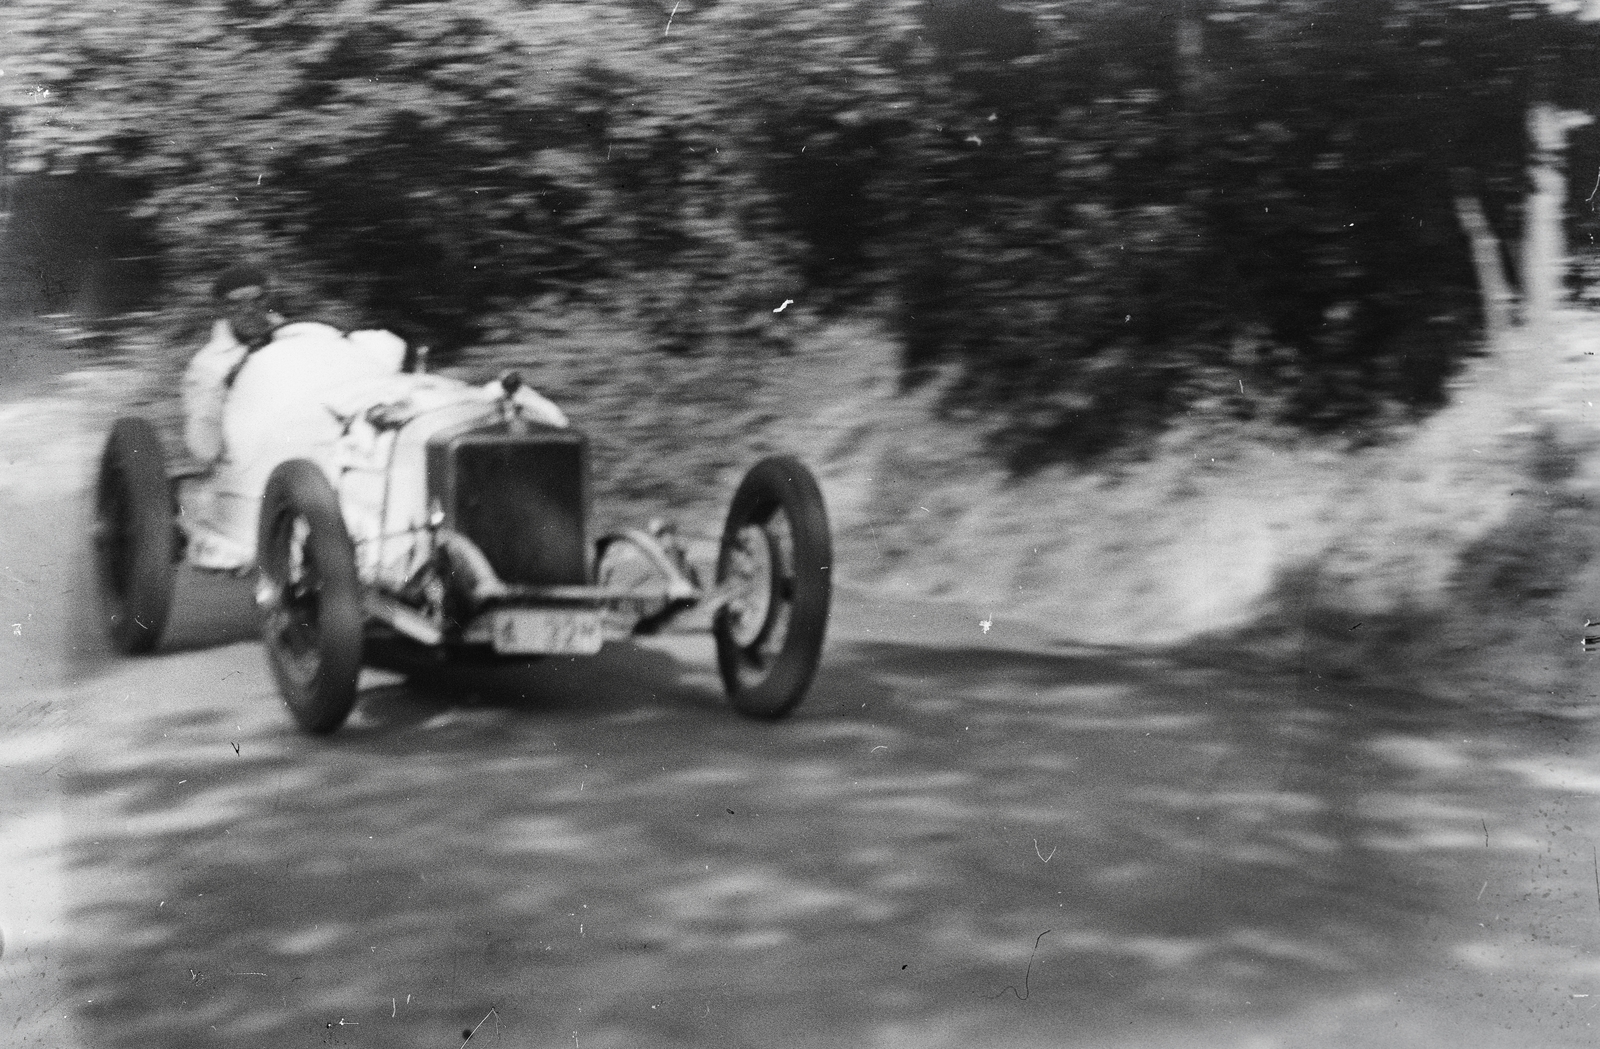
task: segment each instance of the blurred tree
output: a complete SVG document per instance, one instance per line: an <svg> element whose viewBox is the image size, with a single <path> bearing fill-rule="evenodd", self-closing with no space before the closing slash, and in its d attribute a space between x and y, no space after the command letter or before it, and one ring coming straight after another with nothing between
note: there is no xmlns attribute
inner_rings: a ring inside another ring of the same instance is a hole
<svg viewBox="0 0 1600 1049"><path fill-rule="evenodd" d="M1462 171L1501 229L1517 235L1529 155L1524 116L1541 85L1560 85L1563 105L1593 107L1593 27L1540 4L1306 0L1275 3L1154 1L1136 4L1012 3L1009 10L1033 17L1032 54L985 55L972 33L951 37L938 62L948 76L943 127L955 127L968 155L944 166L953 176L908 195L921 211L948 186L973 194L944 219L903 227L918 267L905 273L909 363L914 371L941 360L958 361L967 377L959 396L999 414L1001 444L1019 466L1139 439L1177 411L1205 406L1247 415L1264 413L1315 429L1361 434L1399 408L1417 412L1442 403L1445 378L1472 346L1481 311L1470 246L1455 212ZM992 6L964 4L969 17Z"/></svg>
<svg viewBox="0 0 1600 1049"><path fill-rule="evenodd" d="M904 341L907 382L953 374L951 408L992 419L998 448L1019 468L1132 446L1187 410L1266 416L1329 432L1364 433L1387 417L1434 407L1484 316L1479 284L1489 237L1523 242L1530 106L1593 110L1595 24L1535 0L787 0L275 0L12 0L1 68L10 165L17 170L111 174L141 187L140 211L156 224L179 297L202 285L194 279L242 251L271 258L315 300L341 299L384 320L404 315L454 345L485 337L495 315L586 300L617 312L663 350L726 353L774 332L772 310L786 298L820 310L887 307ZM1482 215L1473 241L1462 230L1466 213Z"/></svg>

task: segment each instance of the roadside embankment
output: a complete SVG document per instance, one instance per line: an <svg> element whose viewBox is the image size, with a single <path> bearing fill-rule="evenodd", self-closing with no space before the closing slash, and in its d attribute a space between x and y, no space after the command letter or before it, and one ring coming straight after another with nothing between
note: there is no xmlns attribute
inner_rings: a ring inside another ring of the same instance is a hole
<svg viewBox="0 0 1600 1049"><path fill-rule="evenodd" d="M1600 443L1594 421L1600 394L1600 316L1573 311L1543 340L1516 331L1459 376L1448 407L1357 450L1262 426L1193 419L1172 428L1151 457L1094 473L1051 468L1019 481L983 453L981 423L936 410L936 391L903 392L898 381L898 349L878 328L864 323L816 325L788 353L753 350L747 359L663 355L613 330L523 339L463 357L456 368L475 378L521 363L530 382L563 404L593 441L595 499L601 526L675 514L702 555L709 555L729 495L741 472L764 452L792 450L814 465L830 503L840 582L889 596L946 598L1035 625L1055 636L1087 643L1186 648L1201 659L1244 652L1318 673L1371 677L1442 693L1574 711L1589 703L1583 640L1589 619L1600 619L1600 539ZM8 407L2 420L11 455L0 470L0 488L25 493L84 485L100 432L119 402L174 423L175 401L162 383L137 379L172 371L170 360L152 367L147 353L123 357L123 366L72 373L43 393Z"/></svg>
<svg viewBox="0 0 1600 1049"><path fill-rule="evenodd" d="M958 600L1035 623L1057 636L1083 642L1184 647L1200 657L1246 652L1318 673L1365 677L1457 696L1575 714L1589 702L1589 660L1581 645L1588 619L1600 620L1600 442L1595 425L1600 379L1600 317L1572 311L1541 341L1518 331L1476 361L1457 379L1449 406L1366 447L1349 449L1285 432L1196 421L1176 427L1151 458L1098 473L1058 469L1017 481L985 462L975 425L935 419L931 396L899 393L891 348L871 330L844 326L822 331L772 401L787 408L760 430L760 441L795 447L816 465L829 497L839 544L840 578L887 592Z"/></svg>

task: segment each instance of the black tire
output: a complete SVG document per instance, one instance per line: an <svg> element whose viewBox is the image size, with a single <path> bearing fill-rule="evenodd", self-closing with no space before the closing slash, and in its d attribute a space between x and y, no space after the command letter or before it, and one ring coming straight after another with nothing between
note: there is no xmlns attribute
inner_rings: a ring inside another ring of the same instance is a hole
<svg viewBox="0 0 1600 1049"><path fill-rule="evenodd" d="M354 705L363 657L364 614L353 546L344 524L335 491L319 467L307 460L293 460L277 466L267 482L259 520L257 560L262 577L262 632L269 662L281 695L298 725L311 734L329 734L343 724Z"/></svg>
<svg viewBox="0 0 1600 1049"><path fill-rule="evenodd" d="M160 438L151 424L140 418L121 418L114 423L102 454L96 488L94 554L104 620L112 645L123 654L141 654L155 649L167 622L175 586L177 539L172 493Z"/></svg>
<svg viewBox="0 0 1600 1049"><path fill-rule="evenodd" d="M719 588L738 575L746 575L752 588L745 599L733 601L718 611L713 626L719 667L730 702L737 711L751 717L778 718L790 713L804 697L820 661L830 608L832 564L831 534L822 493L809 469L795 457L781 456L761 460L748 472L734 494L723 532L715 571Z"/></svg>

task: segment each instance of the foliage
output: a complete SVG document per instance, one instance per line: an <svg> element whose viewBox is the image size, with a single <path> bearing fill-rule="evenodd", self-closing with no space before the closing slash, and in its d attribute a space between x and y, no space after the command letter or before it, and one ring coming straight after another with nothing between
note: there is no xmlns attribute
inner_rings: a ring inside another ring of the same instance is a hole
<svg viewBox="0 0 1600 1049"><path fill-rule="evenodd" d="M1030 54L1005 59L967 47L949 58L953 91L940 124L955 129L939 167L909 199L947 204L944 215L908 232L907 257L920 260L905 303L912 365L954 356L969 365L961 397L1004 412L1003 443L1018 466L1064 449L1092 453L1151 431L1176 412L1219 403L1235 413L1269 415L1322 431L1347 430L1383 417L1390 405L1435 408L1479 318L1472 272L1451 207L1461 178L1491 195L1503 220L1521 188L1524 112L1544 82L1594 82L1550 72L1575 67L1576 40L1592 36L1531 6L1311 2L1191 6L1012 4L1035 20Z"/></svg>
<svg viewBox="0 0 1600 1049"><path fill-rule="evenodd" d="M272 259L315 302L346 301L380 322L422 329L445 348L493 338L496 316L609 308L662 350L716 354L781 351L784 299L804 310L884 309L904 344L907 382L953 373L950 409L991 418L998 448L1017 468L1134 445L1186 410L1261 415L1332 433L1436 405L1478 322L1475 286L1451 200L1463 185L1484 197L1503 232L1515 235L1524 158L1523 112L1537 98L1592 105L1592 25L1527 0L1136 0L885 0L592 0L202 0L13 0L0 102L13 170L111 173L141 187L140 213L157 224L176 296L192 296L203 275L241 252Z"/></svg>

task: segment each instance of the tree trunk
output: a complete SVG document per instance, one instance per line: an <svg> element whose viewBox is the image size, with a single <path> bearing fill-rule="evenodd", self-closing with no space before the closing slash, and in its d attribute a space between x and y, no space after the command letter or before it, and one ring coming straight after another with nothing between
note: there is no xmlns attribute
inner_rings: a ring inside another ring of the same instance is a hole
<svg viewBox="0 0 1600 1049"><path fill-rule="evenodd" d="M1478 196L1459 189L1453 201L1459 222L1468 239L1482 306L1487 337L1491 340L1499 339L1512 326L1515 295L1507 278L1501 256L1500 244L1488 222Z"/></svg>
<svg viewBox="0 0 1600 1049"><path fill-rule="evenodd" d="M1528 172L1531 188L1526 201L1522 247L1522 269L1525 323L1537 332L1547 331L1561 298L1566 256L1564 232L1566 185L1564 162L1567 132L1592 121L1587 114L1561 109L1549 102L1538 102L1529 107L1527 121L1530 155Z"/></svg>
<svg viewBox="0 0 1600 1049"><path fill-rule="evenodd" d="M1183 109L1179 133L1184 162L1192 167L1198 162L1199 142L1198 130L1204 113L1205 74L1203 66L1204 50L1203 22L1195 9L1198 0L1182 0L1176 16L1175 35L1175 60L1179 100ZM1199 179L1193 179L1193 184L1199 185Z"/></svg>

